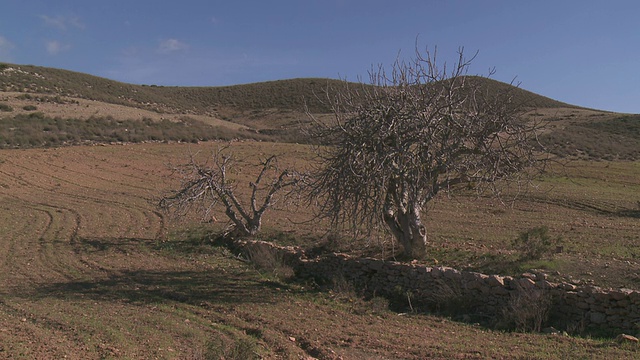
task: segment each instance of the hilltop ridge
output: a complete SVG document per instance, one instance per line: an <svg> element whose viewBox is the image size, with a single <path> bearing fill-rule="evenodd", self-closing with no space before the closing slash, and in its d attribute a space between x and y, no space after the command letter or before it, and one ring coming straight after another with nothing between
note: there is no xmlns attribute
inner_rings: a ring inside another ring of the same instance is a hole
<svg viewBox="0 0 640 360"><path fill-rule="evenodd" d="M211 114L219 106L231 107L241 111L274 108L299 111L307 107L314 112L330 112L330 108L320 100L327 89L338 88L342 80L315 78L299 78L226 86L195 87L181 86L134 85L87 74L66 70L27 65L0 64L0 89L7 91L41 93L87 99L115 104L153 109L159 111L195 114ZM576 107L518 88L514 93L514 97L534 108L545 108ZM472 81L481 81L481 86L490 90L501 91L515 86L487 78L472 76Z"/></svg>
<svg viewBox="0 0 640 360"><path fill-rule="evenodd" d="M29 65L0 64L0 108L0 138L0 147L30 147L68 145L88 142L177 140L189 142L237 138L286 142L310 142L303 130L310 122L305 110L322 117L332 114L330 106L325 100L330 93L346 85L342 80L315 78L300 78L227 86L196 87L178 86L134 85L73 71ZM548 123L547 130L539 137L550 152L563 157L599 159L640 159L640 115L619 114L570 105L490 78L470 76L466 78L484 91L497 93L509 91L514 101L531 110L526 115L529 119ZM76 120L91 120L91 126L103 126L98 135L88 128L72 135L62 128L89 126ZM145 120L144 126L137 124L136 120ZM128 131L127 127L136 129L135 135ZM36 121L25 121L27 116Z"/></svg>

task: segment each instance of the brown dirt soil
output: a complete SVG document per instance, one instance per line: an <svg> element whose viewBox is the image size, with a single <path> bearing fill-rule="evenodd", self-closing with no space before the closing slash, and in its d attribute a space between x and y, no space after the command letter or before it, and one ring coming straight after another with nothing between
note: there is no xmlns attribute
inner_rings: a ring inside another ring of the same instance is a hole
<svg viewBox="0 0 640 360"><path fill-rule="evenodd" d="M3 150L0 154L0 359L201 359L233 356L244 348L268 359L539 359L576 357L610 359L638 358L638 347L620 345L607 341L557 336L495 332L433 316L391 313L380 299L365 301L351 293L325 293L306 283L289 282L257 269L223 248L214 246L200 237L173 235L193 223L173 224L154 205L166 189L178 185L165 164L184 162L190 152L203 157L220 144L208 143L195 145L154 144L79 147L27 150ZM562 253L566 257L589 254L579 243L590 242L611 230L616 234L615 251L625 247L616 241L636 241L637 217L612 217L618 207L608 206L609 214L580 209L579 203L533 202L505 210L496 210L490 205L464 199L459 202L444 200L433 208L430 220L438 246L469 250L476 255L509 250L506 244L515 231L544 221L568 238L572 252ZM285 144L238 142L232 145L242 167L256 162L256 158L280 153L282 164L304 166L311 155L308 147ZM307 221L311 213L303 208L277 210L267 215L266 232L293 233L292 237L309 239L322 234L322 226ZM567 191L565 199L581 198L587 189L556 181L555 185ZM549 212L564 211L572 209L571 221L563 214L556 222ZM249 171L238 171L239 186L251 178ZM598 252L592 261L611 261L605 251ZM606 196L623 195L622 187L612 186ZM370 251L379 253L385 246L372 246ZM602 207L604 203L597 198L590 203ZM638 186L637 179L631 177L629 186ZM475 259L471 255L450 261ZM225 224L212 224L211 229L219 229ZM630 254L617 256L630 262ZM621 210L631 206L621 200ZM438 250L441 255L452 257L451 253ZM627 171L614 178L619 181Z"/></svg>

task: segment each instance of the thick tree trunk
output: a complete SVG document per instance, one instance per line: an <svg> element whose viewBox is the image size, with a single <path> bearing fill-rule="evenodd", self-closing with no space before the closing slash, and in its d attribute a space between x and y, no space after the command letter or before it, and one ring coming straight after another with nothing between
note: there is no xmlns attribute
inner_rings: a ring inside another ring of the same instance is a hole
<svg viewBox="0 0 640 360"><path fill-rule="evenodd" d="M254 217L250 217L245 215L244 214L242 218L238 216L231 206L227 206L226 215L231 219L234 224L234 234L241 237L248 236L254 236L260 231L261 227L261 217L263 213L254 213Z"/></svg>
<svg viewBox="0 0 640 360"><path fill-rule="evenodd" d="M426 229L421 223L420 209L413 208L406 212L387 210L384 215L384 220L389 227L391 232L403 248L403 255L408 258L413 259L420 259L426 256L426 246L427 242Z"/></svg>
<svg viewBox="0 0 640 360"><path fill-rule="evenodd" d="M255 235L260 231L261 227L261 218L262 214L255 214L255 217L249 220L248 221L248 226L247 226L250 237Z"/></svg>

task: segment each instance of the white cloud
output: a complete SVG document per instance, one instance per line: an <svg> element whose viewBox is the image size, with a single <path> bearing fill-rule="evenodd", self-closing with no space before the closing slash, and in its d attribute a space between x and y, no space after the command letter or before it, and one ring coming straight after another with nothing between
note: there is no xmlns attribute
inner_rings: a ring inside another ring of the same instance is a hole
<svg viewBox="0 0 640 360"><path fill-rule="evenodd" d="M0 35L0 61L11 61L10 58L10 54L14 46L12 43L3 36Z"/></svg>
<svg viewBox="0 0 640 360"><path fill-rule="evenodd" d="M47 52L51 55L56 55L71 48L71 46L67 44L64 44L56 40L51 40L53 41L48 41L46 44L46 48Z"/></svg>
<svg viewBox="0 0 640 360"><path fill-rule="evenodd" d="M60 16L53 17L45 15L38 16L44 21L45 25L62 31L66 31L70 27L81 29L85 29L85 26L78 17L74 17L72 16L68 17Z"/></svg>
<svg viewBox="0 0 640 360"><path fill-rule="evenodd" d="M158 52L164 54L172 53L173 52L185 50L189 48L187 44L180 41L176 39L167 39L161 41L158 48Z"/></svg>

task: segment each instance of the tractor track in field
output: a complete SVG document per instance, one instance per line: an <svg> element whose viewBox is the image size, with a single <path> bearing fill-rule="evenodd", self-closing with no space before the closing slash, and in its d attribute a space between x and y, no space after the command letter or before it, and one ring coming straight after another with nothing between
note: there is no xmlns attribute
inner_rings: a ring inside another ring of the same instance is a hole
<svg viewBox="0 0 640 360"><path fill-rule="evenodd" d="M79 213L73 209L50 205L46 203L26 202L22 199L14 197L15 203L20 202L21 210L28 214L23 224L23 230L11 236L10 255L4 266L13 277L7 279L8 285L14 291L26 291L30 288L51 281L67 281L79 278L77 277L78 262L62 253L69 251L72 240L80 225L81 218ZM47 272L36 271L35 269L47 269Z"/></svg>
<svg viewBox="0 0 640 360"><path fill-rule="evenodd" d="M101 175L106 172L100 171L100 168L97 167L92 169L92 173L90 175L94 180L98 180L110 183L116 183L121 186L131 188L143 190L151 190L148 186L135 185L122 180L123 175L144 183L145 178L137 176L118 173L114 176L110 178ZM46 164L50 171L53 168L66 175L75 174L75 178L89 176L87 172L71 169L65 165L51 164ZM49 174L47 177L58 181L62 183L67 183L71 185L83 188L94 189L90 186L79 184L61 176ZM6 162L17 168L19 168L31 172L40 173L40 169L35 169L22 165L16 163L10 160L6 160ZM98 159L95 156L94 159Z"/></svg>
<svg viewBox="0 0 640 360"><path fill-rule="evenodd" d="M15 203L25 215L19 217L24 221L19 232L24 234L9 235L12 239L4 244L7 248L2 263L5 269L14 269L5 272L7 286L5 290L11 292L24 292L40 283L73 281L95 275L103 278L110 268L81 254L86 247L85 239L96 238L110 238L155 239L164 232L165 222L163 214L149 207L148 200L140 194L151 189L147 186L137 186L126 181L113 181L119 174L108 177L99 176L100 171L65 169L64 165L48 163L49 157L26 156L32 162L18 165L17 160L4 159L0 167L0 199L10 203L5 206L8 212L16 213ZM121 189L115 196L109 189L113 185ZM47 271L31 271L36 266ZM28 262L12 260L27 258Z"/></svg>
<svg viewBox="0 0 640 360"><path fill-rule="evenodd" d="M73 188L63 194L66 196L77 197L82 197L77 194L78 192L82 193L82 190L87 191L99 191L96 187L82 184L57 176L46 174L44 179L41 179L42 182L52 179L59 181L57 184L50 187L24 179L22 175L13 174L6 171L0 171L0 174L6 175L6 178L13 178L23 186L27 186L30 188L35 188L54 193L58 192L59 183L66 183ZM113 180L109 179L101 179L95 176L95 174L90 174L79 172L74 172L79 176L75 176L76 180L79 178L90 178L94 180L98 179L103 180L108 183L112 183ZM38 170L19 165L15 166L39 176L45 175ZM145 190L152 190L147 188L132 186L128 184L120 184L129 188L137 188ZM104 200L104 198L92 197L84 195L84 198L95 200ZM103 192L104 197L114 195L106 192L106 190L99 190ZM146 199L137 195L137 197L145 201ZM128 195L135 196L133 192L132 194L124 193ZM122 201L120 204L123 205Z"/></svg>
<svg viewBox="0 0 640 360"><path fill-rule="evenodd" d="M135 279L130 279L125 267L134 264L144 273L144 269L167 266L166 261L148 253L142 248L149 247L165 230L165 215L154 209L148 198L155 188L144 176L134 177L112 172L103 177L110 169L89 169L97 159L85 158L85 164L50 164L45 156L25 156L18 151L16 159L4 159L0 164L0 217L7 229L2 233L0 247L0 291L3 295L0 310L0 358L3 358L4 343L15 343L13 350L27 354L40 354L34 358L94 358L97 352L101 358L117 356L119 349L108 344L115 341L108 336L109 331L118 332L121 324L111 325L109 320L120 311L129 313L125 319L137 318L136 310L123 303L120 310L109 310L104 314L99 302L84 303L81 297L68 303L55 301L59 296L62 301L77 292L88 291L99 284L109 287L114 281L134 292L138 285ZM43 310L37 310L39 301L54 302ZM45 349L28 339L34 339L47 344ZM167 311L164 316L169 321L177 316ZM129 347L137 347L137 341L127 341ZM156 315L148 314L152 321L156 321ZM69 349L73 349L74 356L69 356ZM67 320L70 315L78 320ZM86 323L83 318L94 319ZM22 164L21 159L31 161ZM51 311L51 306L60 310ZM95 307L93 311L86 308Z"/></svg>
<svg viewBox="0 0 640 360"><path fill-rule="evenodd" d="M80 209L87 210L94 207L104 214L109 215L115 224L125 224L125 227L119 227L120 236L132 236L131 233L139 233L139 229L143 229L145 233L149 233L149 229L153 235L145 237L153 237L162 232L163 225L162 214L139 205L133 204L127 204L123 201L111 200L95 196L80 195L69 192L61 191L47 194L48 201L44 202L35 200L30 196L13 196L18 200L31 203L42 206L46 206L59 209L63 209L74 212L77 226L74 226L69 238L74 239L82 236L81 231L81 223L86 222L88 226L95 222L100 222L106 219L103 215L97 218L83 214ZM30 187L33 189L47 190L42 187L34 184ZM63 207L58 205L53 205L57 203L66 203L72 206ZM82 221L83 217L87 221Z"/></svg>
<svg viewBox="0 0 640 360"><path fill-rule="evenodd" d="M78 190L71 189L65 190L55 188L52 189L30 180L26 180L20 176L3 171L0 172L6 178L12 178L22 186L30 188L30 192L22 199L30 201L24 198L31 198L35 190L41 194L41 198L49 198L47 203L39 203L42 205L57 207L51 203L58 203L69 202L70 198L82 203L114 208L114 213L123 211L128 213L130 219L142 219L134 213L141 213L145 220L139 221L127 221L128 225L124 232L130 232L137 228L154 229L158 229L152 232L156 236L162 232L164 227L164 222L162 214L154 210L150 210L149 206L145 206L124 200L114 200L113 195L97 189L94 187L68 182L72 187L82 189ZM134 197L146 203L148 199L134 195L124 193L119 196L130 198ZM79 228L75 228L73 237L77 237ZM96 191L100 192L92 196L86 193ZM82 216L77 211L77 218ZM30 169L28 170L37 173L35 170ZM138 223L142 221L142 226Z"/></svg>
<svg viewBox="0 0 640 360"><path fill-rule="evenodd" d="M339 295L317 293L315 288L276 279L236 257L229 249L213 246L201 237L216 226L189 223L201 227L183 234L181 226L172 225L152 202L169 183L166 163L183 158L188 145L148 144L132 146L76 147L43 150L5 151L0 160L0 358L47 359L204 359L211 340L221 339L232 347L237 339L251 339L267 359L310 359L457 358L504 358L503 353L523 357L538 350L561 348L583 355L594 347L569 338L555 341L535 335L492 332L434 317L415 315L400 316L386 310L377 315L357 298L341 301L333 298ZM572 215L586 216L590 226L579 229L580 238L609 230L590 225L607 225L608 213L618 210L605 198L534 200L518 209L504 211L482 208L469 213L466 202L449 208L439 221L451 228L461 227L459 213L465 213L465 226L502 229L501 224L545 219L545 211L569 213L555 225L568 227ZM274 144L236 144L244 159L252 159L274 150ZM638 354L609 348L597 348L611 359ZM250 176L250 170L237 172L241 182ZM611 226L626 226L631 219L620 220ZM204 152L211 144L191 145ZM291 151L289 161L298 161L297 151ZM279 212L282 217L305 215ZM477 344L497 344L478 349ZM623 229L621 236L635 234ZM239 165L251 165L251 160Z"/></svg>
<svg viewBox="0 0 640 360"><path fill-rule="evenodd" d="M614 202L587 200L563 199L553 199L537 197L535 198L531 198L528 200L538 203L553 205L573 210L592 212L601 215L613 215L623 209Z"/></svg>

